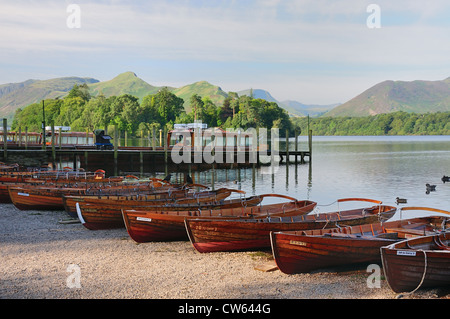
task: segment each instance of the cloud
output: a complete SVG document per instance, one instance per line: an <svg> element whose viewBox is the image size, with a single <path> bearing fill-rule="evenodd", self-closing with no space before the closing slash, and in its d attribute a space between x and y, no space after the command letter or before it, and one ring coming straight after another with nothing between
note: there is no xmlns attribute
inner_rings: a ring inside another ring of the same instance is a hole
<svg viewBox="0 0 450 319"><path fill-rule="evenodd" d="M81 3L81 29L72 30L66 27L66 4L52 1L2 5L0 37L5 50L16 50L76 52L114 51L156 59L192 59L196 60L296 62L307 61L344 61L351 60L357 62L403 63L395 52L409 52L408 56L419 56L433 51L448 31L448 28L422 25L384 27L379 30L369 30L365 24L367 16L366 1L357 2L350 0L333 1L317 0L284 1L266 0L253 2L244 6L236 2L224 1L227 6L198 6L182 1L164 1L136 2L133 6L121 1ZM425 11L416 1L397 1L403 5L382 4L383 16L400 10L413 11L429 18L438 11L440 5L429 5Z"/></svg>
<svg viewBox="0 0 450 319"><path fill-rule="evenodd" d="M198 75L218 72L225 64L236 77L247 77L240 74L241 68L264 81L287 79L305 85L308 77L316 79L326 77L328 84L333 79L355 77L355 83L365 77L369 83L384 70L386 74L411 74L411 70L440 76L449 67L450 45L450 25L443 16L449 17L450 6L447 0L435 0L431 2L407 0L390 1L354 0L270 0L239 1L235 0L211 1L154 0L150 1L77 1L81 9L81 29L69 29L66 24L68 6L72 1L44 1L1 1L0 22L0 59L16 65L50 64L47 58L61 62L66 61L67 66L60 65L61 73L72 64L94 69L106 61L118 64L129 64L133 61L182 61L186 64L207 65L211 70L198 70ZM371 2L381 6L381 29L370 29L365 25L368 14L366 8ZM245 63L254 67L242 68ZM219 62L216 71L213 62Z"/></svg>

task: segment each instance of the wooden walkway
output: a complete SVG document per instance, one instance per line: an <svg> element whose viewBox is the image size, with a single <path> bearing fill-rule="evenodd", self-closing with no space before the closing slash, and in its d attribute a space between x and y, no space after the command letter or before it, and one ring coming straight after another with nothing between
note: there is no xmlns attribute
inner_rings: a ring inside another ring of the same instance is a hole
<svg viewBox="0 0 450 319"><path fill-rule="evenodd" d="M80 135L87 143L83 145L77 144L64 144L59 140L48 138L46 147L37 140L33 142L26 137L24 144L21 133L15 140L17 134L13 132L3 132L2 137L0 157L0 161L17 163L26 166L32 166L29 162L51 163L72 162L74 169L81 166L86 169L93 166L101 167L112 165L116 171L118 167L139 167L142 172L142 167L152 166L166 166L170 165L181 166L211 167L213 165L218 168L225 167L253 167L261 165L269 165L275 163L287 163L304 164L307 158L311 163L312 151L312 131L309 129L308 142L308 150L298 150L298 135L295 133L295 149L289 149L290 140L286 133L285 149L266 149L256 150L251 147L238 146L230 147L216 147L212 153L209 147L187 149L183 147L182 151L167 145L156 147L156 139L152 137L152 146L142 147L130 147L117 145L119 140L116 130L114 139L115 143L112 150L98 150L94 144L88 144L88 133ZM160 138L160 144L171 144L164 141ZM14 135L12 140L8 140L7 135ZM36 132L35 140L40 135ZM6 127L5 119L2 127Z"/></svg>
<svg viewBox="0 0 450 319"><path fill-rule="evenodd" d="M255 153L247 149L239 151L236 149L231 153L214 154L213 162L204 159L203 153L191 152L191 159L178 164L172 160L171 149L144 147L119 147L115 150L98 150L93 146L68 146L42 149L42 146L28 146L26 150L22 147L10 145L7 149L0 153L0 161L17 163L26 166L36 166L51 163L57 165L62 162L74 169L82 167L87 170L94 170L100 168L116 172L120 170L141 172L153 169L163 171L173 170L186 169L196 169L200 170L211 168L213 164L215 168L257 167L263 165L269 165L276 162L285 164L287 163L304 164L307 158L311 162L311 153L307 151L276 151L272 157L272 151L268 150ZM33 159L37 161L34 165L29 163Z"/></svg>

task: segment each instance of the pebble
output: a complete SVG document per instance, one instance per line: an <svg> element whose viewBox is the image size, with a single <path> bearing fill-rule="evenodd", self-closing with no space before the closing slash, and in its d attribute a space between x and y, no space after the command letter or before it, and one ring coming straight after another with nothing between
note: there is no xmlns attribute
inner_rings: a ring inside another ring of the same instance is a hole
<svg viewBox="0 0 450 319"><path fill-rule="evenodd" d="M287 275L278 270L267 272L255 270L255 266L270 260L271 253L261 254L242 252L199 254L188 241L147 243L137 245L128 235L125 229L93 231L87 229L79 223L59 223L69 217L64 211L20 211L11 204L0 204L0 236L2 265L0 269L0 298L19 299L178 299L360 299L396 299L396 294L391 291L386 282L382 279L381 288L367 288L365 272L360 270L350 271L340 274L333 271L316 272L307 274ZM416 292L407 298L433 298L433 291ZM79 287L73 284L79 278Z"/></svg>

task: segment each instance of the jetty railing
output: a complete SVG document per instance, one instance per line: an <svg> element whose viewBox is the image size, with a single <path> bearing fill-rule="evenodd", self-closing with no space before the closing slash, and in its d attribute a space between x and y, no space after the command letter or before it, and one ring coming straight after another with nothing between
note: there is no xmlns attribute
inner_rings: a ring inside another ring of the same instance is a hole
<svg viewBox="0 0 450 319"><path fill-rule="evenodd" d="M126 131L123 146L120 142L120 133L116 126L114 130L113 150L97 150L94 144L94 134L90 132L68 132L56 131L52 122L51 130L43 136L43 133L29 132L27 127L23 133L21 127L17 131L8 131L7 120L3 118L2 133L0 137L0 145L3 149L3 162L8 162L9 155L14 154L14 160L33 156L37 150L43 152L47 155L47 162L57 162L61 157L72 158L74 165L89 166L89 162L111 164L117 167L123 162L138 162L141 168L147 163L156 164L179 164L174 162L174 152L180 145L179 141L172 145L170 131L164 130L157 131L154 126L148 133L146 138L141 130L139 146L131 146L127 144L129 140ZM307 157L312 162L312 131L308 129L308 150L299 150L298 132L294 129L294 142L286 130L284 148L280 148L279 143L282 139L272 137L263 144L260 139L267 138L267 132L254 130L252 135L246 137L244 132L243 139L235 131L231 136L235 143L220 145L217 135L205 135L206 139L200 140L200 145L187 145L181 144L180 154L189 153L189 157L185 156L185 164L228 166L225 164L240 165L254 165L267 164L267 162L262 163L261 156L270 157L270 164L278 159L274 157L279 156L279 163L292 164L304 164ZM218 161L211 162L211 158ZM293 141L294 148L291 147Z"/></svg>

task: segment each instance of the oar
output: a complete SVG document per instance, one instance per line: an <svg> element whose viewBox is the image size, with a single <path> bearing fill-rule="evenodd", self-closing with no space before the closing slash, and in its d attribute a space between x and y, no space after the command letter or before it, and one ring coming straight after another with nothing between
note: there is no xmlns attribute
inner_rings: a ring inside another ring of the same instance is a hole
<svg viewBox="0 0 450 319"><path fill-rule="evenodd" d="M192 183L194 184L188 184L185 186L190 187L197 187L204 188L206 189L210 187L200 184Z"/></svg>
<svg viewBox="0 0 450 319"><path fill-rule="evenodd" d="M364 198L342 198L337 200L338 204L339 202L356 201L361 201L370 202L378 204L382 204L382 201L372 199Z"/></svg>
<svg viewBox="0 0 450 319"><path fill-rule="evenodd" d="M188 187L195 187L204 188L206 189L210 187L200 184L192 183L194 184L186 184L183 186ZM151 177L153 178L149 178L149 180L155 181L168 184L176 186L175 185L165 180L158 178L157 178Z"/></svg>
<svg viewBox="0 0 450 319"><path fill-rule="evenodd" d="M450 212L448 211L434 208L426 207L404 207L400 208L400 218L401 216L402 211L407 210L422 210L434 212L450 215Z"/></svg>
<svg viewBox="0 0 450 319"><path fill-rule="evenodd" d="M299 200L297 199L286 195L278 194L263 194L258 196L262 198L267 197L277 197L286 199L291 200L296 202Z"/></svg>
<svg viewBox="0 0 450 319"><path fill-rule="evenodd" d="M234 192L238 193L245 194L246 192L242 190L234 189L230 189L226 188L223 190L228 191Z"/></svg>

